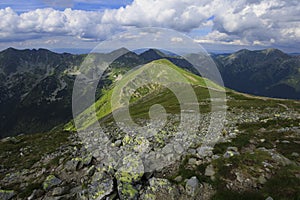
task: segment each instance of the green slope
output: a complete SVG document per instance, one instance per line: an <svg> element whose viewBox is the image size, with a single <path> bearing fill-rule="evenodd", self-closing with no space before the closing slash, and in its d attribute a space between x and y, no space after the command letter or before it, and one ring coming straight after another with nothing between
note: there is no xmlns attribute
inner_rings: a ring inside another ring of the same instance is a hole
<svg viewBox="0 0 300 200"><path fill-rule="evenodd" d="M178 107L179 105L175 95L167 88L156 83L157 81L161 81L165 83L178 84L178 87L185 87L181 84L189 84L202 89L195 93L197 97L205 98L209 97L208 92L205 88L209 87L218 90L222 90L223 88L209 80L191 73L182 69L165 59L161 59L149 63L131 71L124 76L117 82L112 84L110 88L104 91L102 96L91 106L81 114L76 119L80 128L78 129L85 129L89 127L99 120L116 110L125 106L137 105L135 109L131 109L133 116L145 116L150 105L146 106L142 99L153 99L147 103L154 105L158 103L166 107L167 112L173 112L178 111ZM75 130L74 122L70 122L65 127L66 130ZM143 85L143 80L150 80L155 82ZM134 93L130 93L132 89L136 85L141 85L141 87L137 87ZM97 118L93 118L91 114L95 108Z"/></svg>

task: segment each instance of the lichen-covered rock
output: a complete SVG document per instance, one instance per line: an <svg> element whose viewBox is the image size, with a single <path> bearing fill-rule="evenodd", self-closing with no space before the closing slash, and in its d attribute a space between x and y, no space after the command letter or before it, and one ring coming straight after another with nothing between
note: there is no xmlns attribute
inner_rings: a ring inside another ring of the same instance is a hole
<svg viewBox="0 0 300 200"><path fill-rule="evenodd" d="M168 180L159 178L151 178L149 181L149 185L146 189L145 192L142 193L140 199L147 200L164 200L168 199L173 200L177 200L179 197L179 193L177 188L171 184Z"/></svg>
<svg viewBox="0 0 300 200"><path fill-rule="evenodd" d="M95 173L92 178L91 182L88 187L89 199L93 199L100 200L102 199L113 192L113 178L109 175L103 172L95 172Z"/></svg>
<svg viewBox="0 0 300 200"><path fill-rule="evenodd" d="M54 187L60 184L61 184L62 181L58 178L53 175L49 175L46 179L43 184L43 189L45 190L49 190Z"/></svg>
<svg viewBox="0 0 300 200"><path fill-rule="evenodd" d="M131 183L139 181L142 176L143 176L144 172L144 168L142 160L137 156L133 155L129 155L124 158L123 161L122 167L117 171L115 177L116 175L117 180L123 183Z"/></svg>
<svg viewBox="0 0 300 200"><path fill-rule="evenodd" d="M197 177L194 176L187 180L186 187L186 191L187 195L192 196L190 197L194 197L197 196L200 191L201 187L201 185L198 180Z"/></svg>
<svg viewBox="0 0 300 200"><path fill-rule="evenodd" d="M0 190L0 199L3 200L8 200L12 198L15 194L16 193L12 190Z"/></svg>
<svg viewBox="0 0 300 200"><path fill-rule="evenodd" d="M121 200L134 200L138 199L138 195L139 193L137 189L132 185L130 183L118 182L118 193Z"/></svg>
<svg viewBox="0 0 300 200"><path fill-rule="evenodd" d="M116 178L118 183L118 192L121 199L136 199L138 194L138 192L133 186L133 184L139 181L143 175L144 173L144 168L142 160L137 156L133 155L128 155L130 156L126 156L123 160L122 165L115 175Z"/></svg>

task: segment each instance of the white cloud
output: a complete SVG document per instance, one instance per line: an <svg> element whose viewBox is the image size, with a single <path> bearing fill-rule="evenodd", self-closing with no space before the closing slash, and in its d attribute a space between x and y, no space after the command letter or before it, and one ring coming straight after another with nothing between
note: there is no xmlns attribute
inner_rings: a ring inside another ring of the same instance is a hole
<svg viewBox="0 0 300 200"><path fill-rule="evenodd" d="M116 9L107 9L103 12L97 11L89 11L66 9L62 11L49 8L32 10L18 15L14 10L8 8L0 10L0 41L26 40L30 38L38 38L52 36L71 36L85 40L102 40L121 30L125 30L131 27L150 27L148 26L171 28L183 32L188 33L192 30L211 27L212 31L208 34L200 37L195 38L198 42L226 44L247 45L272 45L276 44L282 46L294 45L299 45L300 41L300 2L295 0L202 0L134 0L130 5Z"/></svg>
<svg viewBox="0 0 300 200"><path fill-rule="evenodd" d="M171 40L171 42L175 42L180 43L178 42L183 42L183 38L177 37L172 37Z"/></svg>

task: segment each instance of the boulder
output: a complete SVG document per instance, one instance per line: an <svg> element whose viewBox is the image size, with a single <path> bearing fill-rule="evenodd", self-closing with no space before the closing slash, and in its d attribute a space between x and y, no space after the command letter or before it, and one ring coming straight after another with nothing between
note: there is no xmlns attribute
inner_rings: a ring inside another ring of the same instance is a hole
<svg viewBox="0 0 300 200"><path fill-rule="evenodd" d="M185 190L186 188L186 191L187 195L193 197L197 196L200 191L201 187L201 185L198 180L197 177L194 176L187 180Z"/></svg>
<svg viewBox="0 0 300 200"><path fill-rule="evenodd" d="M123 160L122 165L118 170L115 175L115 176L117 180L118 188L118 192L121 199L136 199L138 195L138 191L137 190L133 185L135 183L139 181L142 177L144 173L144 168L142 160L137 156L133 155L127 155Z"/></svg>
<svg viewBox="0 0 300 200"><path fill-rule="evenodd" d="M12 198L15 194L16 193L12 190L0 190L0 199L3 200L8 200L12 199Z"/></svg>
<svg viewBox="0 0 300 200"><path fill-rule="evenodd" d="M60 196L68 193L69 189L68 187L56 187L58 188L54 188L52 192L52 196Z"/></svg>
<svg viewBox="0 0 300 200"><path fill-rule="evenodd" d="M45 190L49 190L54 187L60 184L61 184L62 181L58 178L53 175L49 175L43 183L43 189Z"/></svg>
<svg viewBox="0 0 300 200"><path fill-rule="evenodd" d="M205 172L205 176L213 177L215 175L215 171L213 165L208 165L206 168Z"/></svg>
<svg viewBox="0 0 300 200"><path fill-rule="evenodd" d="M154 177L149 180L149 185L146 189L145 192L142 193L140 199L147 200L167 200L165 199L175 200L179 199L179 192L177 188L170 183L167 179L157 178Z"/></svg>
<svg viewBox="0 0 300 200"><path fill-rule="evenodd" d="M103 172L96 172L93 176L91 182L88 186L89 199L93 199L100 200L102 199L113 192L113 178L109 175Z"/></svg>

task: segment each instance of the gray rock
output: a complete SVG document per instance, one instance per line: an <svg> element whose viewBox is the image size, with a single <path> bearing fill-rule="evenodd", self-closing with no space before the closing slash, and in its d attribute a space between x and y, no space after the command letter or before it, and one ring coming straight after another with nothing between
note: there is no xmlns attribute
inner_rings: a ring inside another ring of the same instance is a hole
<svg viewBox="0 0 300 200"><path fill-rule="evenodd" d="M3 200L8 200L12 198L15 194L16 193L12 190L0 190L0 199Z"/></svg>
<svg viewBox="0 0 300 200"><path fill-rule="evenodd" d="M196 176L193 177L187 180L186 187L186 192L189 196L193 197L197 196L200 191L201 187L201 186Z"/></svg>
<svg viewBox="0 0 300 200"><path fill-rule="evenodd" d="M294 152L290 155L294 157L299 157L299 154L295 152Z"/></svg>
<svg viewBox="0 0 300 200"><path fill-rule="evenodd" d="M179 194L178 189L171 184L168 180L159 178L151 178L149 181L149 185L144 192L143 191L139 199L144 200L162 200L166 199L171 200L178 200Z"/></svg>
<svg viewBox="0 0 300 200"><path fill-rule="evenodd" d="M174 180L177 182L181 182L183 180L182 176L177 176Z"/></svg>
<svg viewBox="0 0 300 200"><path fill-rule="evenodd" d="M266 178L262 175L258 178L259 183L261 184L265 184L267 182Z"/></svg>
<svg viewBox="0 0 300 200"><path fill-rule="evenodd" d="M79 160L73 159L68 161L67 161L64 167L67 171L76 171L77 167L79 163Z"/></svg>
<svg viewBox="0 0 300 200"><path fill-rule="evenodd" d="M269 197L266 198L266 200L273 200L273 198L269 196Z"/></svg>
<svg viewBox="0 0 300 200"><path fill-rule="evenodd" d="M89 155L85 157L82 159L82 162L83 166L88 166L92 163L93 157L92 155Z"/></svg>
<svg viewBox="0 0 300 200"><path fill-rule="evenodd" d="M290 144L290 141L284 140L285 141L281 141L281 143L286 144Z"/></svg>
<svg viewBox="0 0 300 200"><path fill-rule="evenodd" d="M202 147L197 148L197 152L199 157L202 158L209 156L212 156L213 154L212 150L214 149L211 147L204 146Z"/></svg>
<svg viewBox="0 0 300 200"><path fill-rule="evenodd" d="M45 190L49 190L54 187L60 184L62 181L58 178L53 175L49 175L43 183L43 189Z"/></svg>
<svg viewBox="0 0 300 200"><path fill-rule="evenodd" d="M121 200L137 200L138 198L139 193L136 187L135 187L129 183L124 182L122 183L123 182L118 182L118 187L117 185L118 191L118 193Z"/></svg>
<svg viewBox="0 0 300 200"><path fill-rule="evenodd" d="M223 157L225 158L229 158L236 155L240 155L239 151L238 153L238 148L236 147L228 147L226 152L224 153Z"/></svg>
<svg viewBox="0 0 300 200"><path fill-rule="evenodd" d="M194 158L190 158L188 162L189 165L196 165L197 164L197 160Z"/></svg>
<svg viewBox="0 0 300 200"><path fill-rule="evenodd" d="M212 166L211 164L207 166L205 172L205 176L207 176L211 177L215 175L215 171L213 165Z"/></svg>
<svg viewBox="0 0 300 200"><path fill-rule="evenodd" d="M216 160L220 158L220 156L218 155L213 155L212 158L214 160Z"/></svg>
<svg viewBox="0 0 300 200"><path fill-rule="evenodd" d="M174 149L176 153L181 154L185 151L184 150L183 147L179 144L178 143L174 145Z"/></svg>
<svg viewBox="0 0 300 200"><path fill-rule="evenodd" d="M87 175L90 176L92 176L95 172L96 169L94 165L92 165L87 171Z"/></svg>
<svg viewBox="0 0 300 200"><path fill-rule="evenodd" d="M113 178L105 173L97 172L93 175L92 180L90 185L89 183L88 191L89 199L93 199L100 200L102 199L113 192Z"/></svg>
<svg viewBox="0 0 300 200"><path fill-rule="evenodd" d="M58 188L54 188L52 192L52 195L55 196L60 196L66 194L67 194L69 188L67 187L56 187Z"/></svg>
<svg viewBox="0 0 300 200"><path fill-rule="evenodd" d="M116 140L118 141L114 141L116 142L114 143L116 147L120 147L122 144L122 140Z"/></svg>

